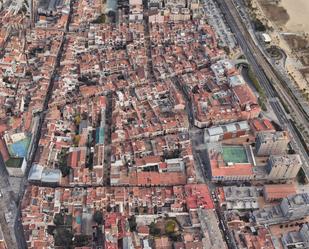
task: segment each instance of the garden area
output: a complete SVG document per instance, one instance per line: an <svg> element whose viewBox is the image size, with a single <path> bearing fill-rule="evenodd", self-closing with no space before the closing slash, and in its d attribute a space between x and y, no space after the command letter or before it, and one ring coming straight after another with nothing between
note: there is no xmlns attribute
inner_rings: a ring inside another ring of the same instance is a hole
<svg viewBox="0 0 309 249"><path fill-rule="evenodd" d="M156 221L157 222L153 222L149 225L150 231L150 235L152 235L154 237L168 236L171 240L176 241L181 241L180 225L178 223L175 218L163 218Z"/></svg>

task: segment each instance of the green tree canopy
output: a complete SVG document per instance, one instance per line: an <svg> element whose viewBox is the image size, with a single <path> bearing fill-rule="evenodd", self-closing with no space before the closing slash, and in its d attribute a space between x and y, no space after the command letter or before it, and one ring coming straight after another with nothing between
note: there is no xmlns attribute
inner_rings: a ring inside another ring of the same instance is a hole
<svg viewBox="0 0 309 249"><path fill-rule="evenodd" d="M61 246L65 248L71 248L71 247L73 243L72 238L73 240L73 235L71 231L65 228L61 227L60 227L56 229L55 230L54 234L55 246Z"/></svg>
<svg viewBox="0 0 309 249"><path fill-rule="evenodd" d="M96 223L101 224L103 223L103 215L101 211L97 210L97 212L96 210L93 216L93 219Z"/></svg>

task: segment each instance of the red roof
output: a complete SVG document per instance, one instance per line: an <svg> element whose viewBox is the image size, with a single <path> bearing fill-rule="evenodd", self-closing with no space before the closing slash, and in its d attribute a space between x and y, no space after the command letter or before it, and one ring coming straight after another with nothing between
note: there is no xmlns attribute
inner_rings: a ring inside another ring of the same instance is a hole
<svg viewBox="0 0 309 249"><path fill-rule="evenodd" d="M106 97L104 96L100 96L99 99L99 106L102 107L106 107Z"/></svg>
<svg viewBox="0 0 309 249"><path fill-rule="evenodd" d="M274 184L264 185L264 189L265 197L268 199L279 199L284 198L290 195L296 194L296 189L295 185L291 183L292 184Z"/></svg>
<svg viewBox="0 0 309 249"><path fill-rule="evenodd" d="M234 164L233 166L221 167L216 167L216 165L212 163L211 164L211 168L213 177L214 176L249 176L253 175L252 165L250 163L242 164Z"/></svg>
<svg viewBox="0 0 309 249"><path fill-rule="evenodd" d="M274 128L270 121L267 119L253 119L251 122L251 123L253 127L256 131L265 131L270 130L270 131L274 130Z"/></svg>
<svg viewBox="0 0 309 249"><path fill-rule="evenodd" d="M265 126L269 129L274 130L274 128L272 124L268 119L264 119L263 122Z"/></svg>
<svg viewBox="0 0 309 249"><path fill-rule="evenodd" d="M207 185L205 184L189 184L185 186L186 200L186 204L188 209L195 209L199 207L201 207L207 209L213 209L214 205Z"/></svg>
<svg viewBox="0 0 309 249"><path fill-rule="evenodd" d="M116 225L117 221L118 214L116 213L108 213L107 215L106 213L105 220L105 226L106 228L110 228L112 225Z"/></svg>
<svg viewBox="0 0 309 249"><path fill-rule="evenodd" d="M186 177L183 173L177 172L168 172L164 173L152 172L139 172L136 174L131 174L130 177L131 185L137 178L137 183L134 184L143 185L175 185L186 184Z"/></svg>
<svg viewBox="0 0 309 249"><path fill-rule="evenodd" d="M257 104L257 99L248 85L239 85L234 87L233 90L239 101L240 105L253 104Z"/></svg>

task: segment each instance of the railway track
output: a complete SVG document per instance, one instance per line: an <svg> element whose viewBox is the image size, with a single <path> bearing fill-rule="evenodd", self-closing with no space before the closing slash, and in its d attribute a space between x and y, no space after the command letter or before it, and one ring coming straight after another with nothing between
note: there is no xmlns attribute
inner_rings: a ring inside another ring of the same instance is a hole
<svg viewBox="0 0 309 249"><path fill-rule="evenodd" d="M290 110L295 116L296 120L309 128L308 117L303 109L299 107L299 103L295 103L295 101L286 91L286 86L284 81L279 77L279 73L274 70L259 48L255 43L245 25L242 21L232 1L233 0L216 0L230 27L234 33L237 41L242 49L254 71L259 81L264 89L269 100L269 103L277 116L281 126L289 131L292 136L291 139L291 144L294 150L301 155L303 163L303 170L305 171L307 178L309 175L309 166L308 164L309 160L307 148L303 146L301 134L296 129L293 122L287 114L278 99L279 96L283 100Z"/></svg>

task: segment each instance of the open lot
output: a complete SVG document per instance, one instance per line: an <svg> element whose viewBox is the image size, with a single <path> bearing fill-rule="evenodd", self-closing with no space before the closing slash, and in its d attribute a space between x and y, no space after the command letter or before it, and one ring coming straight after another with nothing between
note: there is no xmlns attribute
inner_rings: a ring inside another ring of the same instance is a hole
<svg viewBox="0 0 309 249"><path fill-rule="evenodd" d="M276 25L281 26L286 24L289 20L289 16L287 10L283 7L276 4L273 4L273 1L267 0L258 0L260 4L261 8L262 7L265 14L268 19L276 24Z"/></svg>

